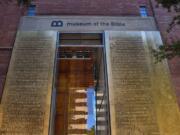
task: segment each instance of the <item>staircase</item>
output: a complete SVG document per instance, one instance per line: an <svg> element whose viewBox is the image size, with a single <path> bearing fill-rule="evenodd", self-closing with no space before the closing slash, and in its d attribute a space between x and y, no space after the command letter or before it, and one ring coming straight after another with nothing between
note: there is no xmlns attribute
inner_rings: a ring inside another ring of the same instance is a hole
<svg viewBox="0 0 180 135"><path fill-rule="evenodd" d="M107 117L108 119L107 108L107 101L106 103L107 97L106 99L104 91L100 90L101 91L97 91L96 96L96 135L109 135L108 132L108 121Z"/></svg>
<svg viewBox="0 0 180 135"><path fill-rule="evenodd" d="M74 59L61 59L59 65L58 87L57 92L57 101L56 124L55 135L87 135L87 117L88 113L87 100L86 89L89 87L94 85L93 78L93 72L92 59L86 59L82 60Z"/></svg>

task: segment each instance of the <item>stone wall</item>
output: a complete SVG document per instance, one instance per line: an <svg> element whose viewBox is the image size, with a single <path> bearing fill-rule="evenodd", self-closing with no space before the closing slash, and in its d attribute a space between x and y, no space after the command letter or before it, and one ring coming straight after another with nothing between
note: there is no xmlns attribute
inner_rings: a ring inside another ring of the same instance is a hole
<svg viewBox="0 0 180 135"><path fill-rule="evenodd" d="M12 55L11 61L7 75L1 103L0 106L0 113L2 113L0 116L0 134L6 135L10 134L27 135L48 135L51 98L53 79L54 65L56 37L57 33L55 32L45 31L47 32L18 32Z"/></svg>
<svg viewBox="0 0 180 135"><path fill-rule="evenodd" d="M179 109L173 89L172 84L169 77L169 72L167 67L167 60L161 63L155 64L152 56L150 48L157 48L159 44L162 44L161 38L158 32L117 32L111 31L105 33L106 37L106 52L107 64L108 78L110 109L111 123L112 135L121 135L119 134L127 135L131 134L136 135L150 134L163 135L179 135L180 131L178 126L176 126L180 124L180 114Z"/></svg>

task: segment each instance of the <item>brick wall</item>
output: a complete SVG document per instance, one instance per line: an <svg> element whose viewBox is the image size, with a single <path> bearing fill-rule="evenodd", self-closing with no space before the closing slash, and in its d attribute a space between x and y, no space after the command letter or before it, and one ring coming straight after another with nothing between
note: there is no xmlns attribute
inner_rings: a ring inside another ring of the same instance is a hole
<svg viewBox="0 0 180 135"><path fill-rule="evenodd" d="M167 32L167 30L173 18L176 14L176 12L172 10L171 12L168 12L168 9L164 8L163 8L160 4L158 8L157 6L157 2L156 4L155 0L152 0L153 9L155 14L155 17L157 21L157 23L159 27L159 29L163 37L165 42L170 43L175 40L176 40L180 39L180 26L177 26L173 28L170 32Z"/></svg>
<svg viewBox="0 0 180 135"><path fill-rule="evenodd" d="M15 1L14 2L12 1L9 2L5 0L0 2L0 98L1 96L2 90L3 88L6 75L7 72L12 50L10 47L12 47L14 43L16 33L18 24L19 24L19 20L21 16L23 13L24 8L20 8L19 5L18 7Z"/></svg>
<svg viewBox="0 0 180 135"><path fill-rule="evenodd" d="M149 0L35 0L34 2L37 6L37 14L42 15L87 15L104 15L109 16L107 15L122 16L139 16L139 6L141 5L145 5L147 6L149 11L148 11L150 15L152 14L150 8Z"/></svg>
<svg viewBox="0 0 180 135"><path fill-rule="evenodd" d="M157 23L158 26L162 36L165 43L172 43L174 41L180 40L180 24L179 26L177 25L169 32L167 32L168 27L169 29L169 24L170 24L173 18L176 14L177 13L172 10L171 12L168 12L168 10L164 8L160 5L159 7L155 6L158 4L154 1L156 0L152 0L153 9L154 9L155 16ZM173 59L168 61L171 74L174 85L176 91L177 99L180 107L180 58L175 58Z"/></svg>

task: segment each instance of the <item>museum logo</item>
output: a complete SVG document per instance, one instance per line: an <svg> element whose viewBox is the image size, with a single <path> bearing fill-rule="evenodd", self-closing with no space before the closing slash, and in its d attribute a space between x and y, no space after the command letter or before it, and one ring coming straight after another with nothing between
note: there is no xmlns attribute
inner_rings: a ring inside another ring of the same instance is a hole
<svg viewBox="0 0 180 135"><path fill-rule="evenodd" d="M52 21L51 23L51 27L63 27L63 21L59 20L57 21Z"/></svg>

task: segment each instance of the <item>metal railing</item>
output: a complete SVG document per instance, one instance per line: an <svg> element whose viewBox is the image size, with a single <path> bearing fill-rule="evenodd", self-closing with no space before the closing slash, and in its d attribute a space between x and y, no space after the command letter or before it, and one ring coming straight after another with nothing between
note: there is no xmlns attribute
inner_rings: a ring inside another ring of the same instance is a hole
<svg viewBox="0 0 180 135"><path fill-rule="evenodd" d="M98 75L97 79L96 92L96 135L109 135L111 134L110 119L109 101L108 84L107 80L106 63L105 50L103 50L102 53L101 57L101 61L99 65L99 67L97 67L97 70L96 75Z"/></svg>

